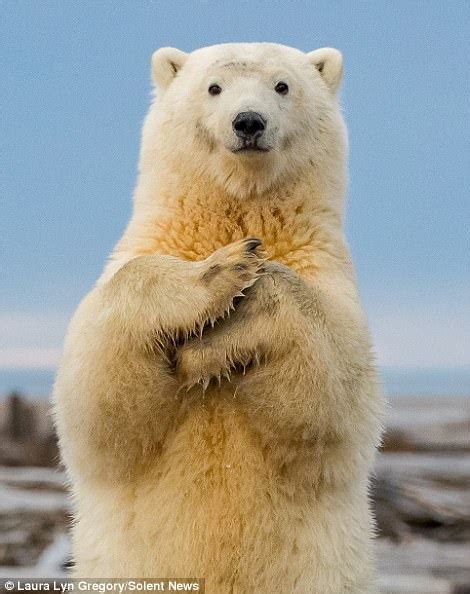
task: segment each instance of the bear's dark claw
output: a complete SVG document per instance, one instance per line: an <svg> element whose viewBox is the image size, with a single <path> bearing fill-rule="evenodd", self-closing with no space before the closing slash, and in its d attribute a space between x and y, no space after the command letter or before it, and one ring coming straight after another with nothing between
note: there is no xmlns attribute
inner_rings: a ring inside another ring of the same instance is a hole
<svg viewBox="0 0 470 594"><path fill-rule="evenodd" d="M246 248L247 252L255 252L255 251L262 243L261 239L255 238L248 238L244 241L246 241Z"/></svg>

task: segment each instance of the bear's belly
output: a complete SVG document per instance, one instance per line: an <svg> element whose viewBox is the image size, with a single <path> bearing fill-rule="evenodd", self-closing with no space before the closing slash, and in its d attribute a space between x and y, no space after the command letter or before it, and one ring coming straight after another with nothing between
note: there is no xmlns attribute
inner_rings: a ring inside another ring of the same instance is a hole
<svg viewBox="0 0 470 594"><path fill-rule="evenodd" d="M325 560L316 540L325 529L337 523L336 506L329 510L331 523L319 518L324 512L296 499L294 485L286 490L256 434L236 402L231 398L211 400L194 408L181 425L167 440L162 453L151 470L126 487L109 485L89 493L82 503L81 520L76 529L78 542L76 575L91 577L179 577L206 578L207 594L274 594L318 592L325 594L330 591L325 584L318 591L319 579L317 563L325 567ZM327 548L330 535L322 533L322 546ZM329 543L337 549L344 545L345 529L342 543ZM341 578L335 568L335 586Z"/></svg>
<svg viewBox="0 0 470 594"><path fill-rule="evenodd" d="M206 577L210 574L219 576L222 581L232 580L239 567L260 563L259 572L267 555L275 554L281 545L275 474L267 461L257 436L232 395L213 400L208 394L203 402L193 407L182 424L167 438L162 452L152 468L131 485L117 485L83 486L84 497L81 502L81 520L77 528L76 543L89 543L76 553L78 563L77 572L89 575L120 575L160 577Z"/></svg>
<svg viewBox="0 0 470 594"><path fill-rule="evenodd" d="M136 517L136 529L155 545L146 572L153 573L155 566L165 575L200 577L217 576L224 584L232 579L240 567L253 562L253 552L260 547L264 550L279 538L279 529L276 523L274 498L275 478L263 453L263 449L256 434L249 425L249 421L238 408L237 403L222 399L215 401L208 395L204 404L195 408L174 434L168 439L158 464L143 480L136 492L136 505L140 507ZM226 592L219 587L216 592Z"/></svg>

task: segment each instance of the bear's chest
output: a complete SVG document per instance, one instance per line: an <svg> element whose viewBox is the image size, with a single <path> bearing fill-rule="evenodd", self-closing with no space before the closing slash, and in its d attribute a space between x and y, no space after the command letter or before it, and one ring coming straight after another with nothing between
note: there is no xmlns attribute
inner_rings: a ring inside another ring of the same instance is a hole
<svg viewBox="0 0 470 594"><path fill-rule="evenodd" d="M307 267L313 266L313 251L315 229L308 217L305 216L301 205L293 206L287 209L275 204L257 205L255 209L251 203L219 204L210 209L183 204L177 209L172 209L171 213L160 214L146 230L147 240L140 243L139 254L156 252L193 261L203 260L220 247L246 237L256 237L262 240L264 250L268 258L287 265L300 272Z"/></svg>

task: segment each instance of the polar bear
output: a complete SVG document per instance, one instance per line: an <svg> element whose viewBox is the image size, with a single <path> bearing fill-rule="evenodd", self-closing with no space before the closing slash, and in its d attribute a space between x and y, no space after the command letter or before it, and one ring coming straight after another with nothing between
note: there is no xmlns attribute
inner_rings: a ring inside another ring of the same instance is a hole
<svg viewBox="0 0 470 594"><path fill-rule="evenodd" d="M55 386L55 413L63 459L70 477L75 507L73 543L76 577L204 577L208 594L363 594L376 592L372 542L374 527L368 500L368 476L380 436L382 405L366 323L357 295L353 269L343 230L343 207L347 176L347 139L337 95L342 75L342 58L339 51L327 47L307 53L278 44L222 44L186 53L173 48L159 49L151 61L156 94L143 128L139 173L131 220L95 287L80 305L70 325Z"/></svg>

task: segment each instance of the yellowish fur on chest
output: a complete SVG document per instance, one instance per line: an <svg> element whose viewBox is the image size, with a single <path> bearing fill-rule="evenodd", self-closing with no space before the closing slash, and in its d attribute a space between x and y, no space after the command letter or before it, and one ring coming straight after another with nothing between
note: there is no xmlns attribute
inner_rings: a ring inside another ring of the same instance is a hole
<svg viewBox="0 0 470 594"><path fill-rule="evenodd" d="M269 198L257 196L238 199L225 195L209 194L194 190L180 197L162 200L162 204L151 213L134 218L116 251L142 255L156 253L176 256L186 260L194 261L204 259L221 246L246 237L259 237L262 241L267 257L289 266L299 272L307 273L315 269L315 253L329 248L324 222L325 212L322 208L313 209L305 200L294 195L274 196Z"/></svg>

